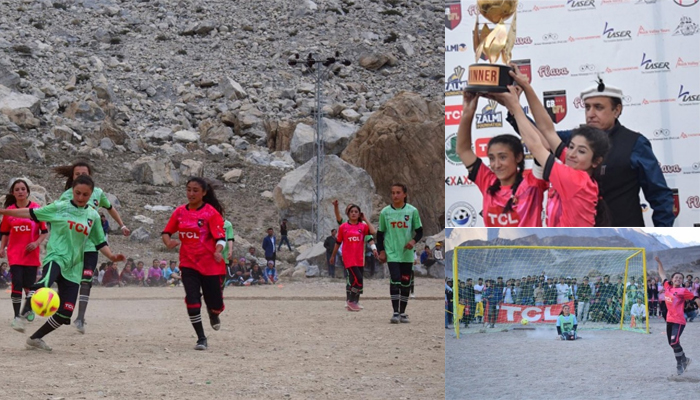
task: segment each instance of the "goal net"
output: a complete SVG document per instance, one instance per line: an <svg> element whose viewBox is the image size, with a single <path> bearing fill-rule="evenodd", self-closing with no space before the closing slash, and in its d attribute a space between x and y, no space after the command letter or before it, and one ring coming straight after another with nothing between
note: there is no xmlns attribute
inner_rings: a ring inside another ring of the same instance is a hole
<svg viewBox="0 0 700 400"><path fill-rule="evenodd" d="M510 246L461 246L454 249L451 274L446 270L447 276L452 275L452 309L454 329L458 338L461 332L473 332L512 327L523 325L549 324L554 325L564 306L568 304L571 314L577 315L578 329L618 329L649 333L647 287L645 248L629 248Z"/></svg>

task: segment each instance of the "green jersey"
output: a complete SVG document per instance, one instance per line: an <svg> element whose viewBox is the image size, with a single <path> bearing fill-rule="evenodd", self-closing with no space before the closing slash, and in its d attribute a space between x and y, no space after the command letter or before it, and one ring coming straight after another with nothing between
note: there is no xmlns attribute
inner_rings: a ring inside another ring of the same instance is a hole
<svg viewBox="0 0 700 400"><path fill-rule="evenodd" d="M384 232L384 246L388 262L413 263L415 256L415 249L408 250L403 248L413 238L415 230L422 227L421 221L417 209L406 202L402 208L396 209L392 206L387 206L380 212L379 226L378 231Z"/></svg>
<svg viewBox="0 0 700 400"><path fill-rule="evenodd" d="M72 282L79 284L82 277L83 256L85 247L88 242L96 243L100 248L105 242L104 231L100 228L100 215L92 208L87 206L80 208L70 201L63 201L59 200L44 207L29 210L33 220L51 223L51 232L47 246L47 253L43 260L44 264L51 262L55 262L60 266L63 277Z"/></svg>
<svg viewBox="0 0 700 400"><path fill-rule="evenodd" d="M88 205L98 212L100 207L110 210L112 206L106 195L102 189L95 187L91 196L88 202ZM68 201L72 200L73 196L72 189L67 189L61 196L58 200ZM92 241L88 241L85 246L85 252L97 252L95 245L100 243L93 243ZM101 223L98 223L99 229L102 231ZM100 222L99 217L97 222Z"/></svg>
<svg viewBox="0 0 700 400"><path fill-rule="evenodd" d="M569 314L569 316L559 315L557 319L557 326L559 326L560 327L562 332L569 332L573 330L573 326L577 324L576 318L574 314Z"/></svg>
<svg viewBox="0 0 700 400"><path fill-rule="evenodd" d="M222 254L224 260L228 260L228 256L229 242L234 240L234 232L231 221L225 220L224 225L224 229L226 236L226 243L223 249L221 254Z"/></svg>

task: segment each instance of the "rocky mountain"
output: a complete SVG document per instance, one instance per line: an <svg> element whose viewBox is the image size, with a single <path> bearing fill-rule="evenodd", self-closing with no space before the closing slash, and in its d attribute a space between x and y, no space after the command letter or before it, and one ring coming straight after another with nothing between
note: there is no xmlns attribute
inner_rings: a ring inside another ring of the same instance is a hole
<svg viewBox="0 0 700 400"><path fill-rule="evenodd" d="M274 202L274 192L300 193L289 182L308 187L310 179L293 179L313 162L313 139L316 117L316 77L320 75L323 138L326 157L340 156L371 117L401 93L422 98L427 109L441 111L444 56L441 36L433 34L443 26L442 4L434 0L272 0L268 1L120 0L26 0L2 2L0 21L0 183L24 175L47 189L49 198L56 198L63 188L63 179L52 177L51 168L83 156L96 164L96 182L119 202L120 211L131 228L142 227L156 237L169 214L152 206L175 206L184 202L183 183L190 174L214 180L237 233L237 252L261 241L263 230L287 216L298 247L309 243L308 218L296 214L305 212L309 199ZM328 193L343 196L340 202L360 201L347 194L363 195L368 212L374 214L386 204L387 187L376 185L356 158L335 158L329 164ZM427 235L439 233L444 194L437 194L420 206L438 208L425 211ZM125 240L139 254L157 254L163 251ZM443 114L432 111L425 125L440 126ZM434 191L423 179L410 188L417 193ZM410 168L421 168L429 162L412 158ZM408 148L418 147L409 141L425 139L406 134ZM323 207L325 221L333 219L331 207ZM397 124L413 117L399 114L393 116ZM345 181L336 171L358 174ZM329 66L309 62L309 56ZM295 263L291 254L285 262ZM287 61L299 60L293 67Z"/></svg>

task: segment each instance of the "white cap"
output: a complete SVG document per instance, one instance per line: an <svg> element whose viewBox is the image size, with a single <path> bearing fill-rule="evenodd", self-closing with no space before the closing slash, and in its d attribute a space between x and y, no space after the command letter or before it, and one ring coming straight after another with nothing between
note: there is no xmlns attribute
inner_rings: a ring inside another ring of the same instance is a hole
<svg viewBox="0 0 700 400"><path fill-rule="evenodd" d="M602 83L598 85L592 86L581 92L580 97L582 101L588 98L592 97L603 96L622 99L623 98L623 94L622 90L616 87L606 85Z"/></svg>

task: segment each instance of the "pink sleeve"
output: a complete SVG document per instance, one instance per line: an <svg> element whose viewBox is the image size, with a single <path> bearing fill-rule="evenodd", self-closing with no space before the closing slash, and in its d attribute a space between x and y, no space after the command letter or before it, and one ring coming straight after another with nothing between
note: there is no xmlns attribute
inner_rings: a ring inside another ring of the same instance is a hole
<svg viewBox="0 0 700 400"><path fill-rule="evenodd" d="M178 218L177 218L180 211L180 207L176 208L166 226L163 231L163 233L173 234L178 231Z"/></svg>
<svg viewBox="0 0 700 400"><path fill-rule="evenodd" d="M588 183L591 179L587 172L581 170L577 170L563 164L554 162L551 173L548 180L552 183L552 187L557 191L562 198L569 199L573 198L577 193L585 189Z"/></svg>
<svg viewBox="0 0 700 400"><path fill-rule="evenodd" d="M526 170L523 174L524 179L530 187L536 187L542 190L543 191L547 189L548 187L548 182L544 180L536 178L531 170Z"/></svg>
<svg viewBox="0 0 700 400"><path fill-rule="evenodd" d="M494 173L481 161L478 171L477 170L476 178L474 182L483 194L484 194L489 187L493 185L494 181L497 179Z"/></svg>
<svg viewBox="0 0 700 400"><path fill-rule="evenodd" d="M9 222L10 217L6 216L4 216L2 217L2 221L0 224L0 232L3 232L9 234L11 228Z"/></svg>

